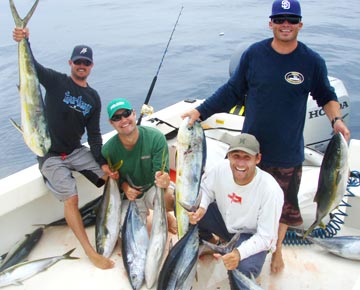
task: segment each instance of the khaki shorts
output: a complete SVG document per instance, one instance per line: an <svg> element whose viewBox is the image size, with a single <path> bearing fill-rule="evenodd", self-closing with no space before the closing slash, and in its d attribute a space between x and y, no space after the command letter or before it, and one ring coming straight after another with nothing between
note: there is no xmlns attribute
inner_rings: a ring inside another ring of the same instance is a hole
<svg viewBox="0 0 360 290"><path fill-rule="evenodd" d="M72 172L76 171L84 175L89 180L98 187L100 187L104 184L104 180L100 178L105 175L98 163L95 160L89 148L87 147L83 147L76 149L64 159L60 156L52 156L48 158L43 162L40 170L45 179L46 184L58 200L63 201L77 194L77 187L75 178L73 176Z"/></svg>

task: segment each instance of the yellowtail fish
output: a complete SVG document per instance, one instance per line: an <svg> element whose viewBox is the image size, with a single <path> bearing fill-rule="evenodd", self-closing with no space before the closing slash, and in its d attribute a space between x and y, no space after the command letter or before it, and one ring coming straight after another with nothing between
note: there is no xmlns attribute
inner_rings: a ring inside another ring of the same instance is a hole
<svg viewBox="0 0 360 290"><path fill-rule="evenodd" d="M0 273L0 288L10 285L21 285L21 282L47 269L56 263L64 259L77 259L79 258L70 256L75 249L75 248L68 252L63 255L30 261L20 263L10 267Z"/></svg>
<svg viewBox="0 0 360 290"><path fill-rule="evenodd" d="M120 231L121 209L121 199L120 192L116 179L108 178L106 182L102 199L97 213L95 229L96 241L96 248L98 253L108 258L110 257L114 249L119 236Z"/></svg>
<svg viewBox="0 0 360 290"><path fill-rule="evenodd" d="M14 120L11 120L14 126L20 131L27 146L38 156L44 156L48 151L51 145L51 141L45 116L43 99L34 63L34 59L28 40L24 38L19 42L18 47L19 73L20 82L19 83L19 90L21 105L21 126L17 125ZM21 19L14 4L13 0L9 0L11 10L16 26L20 28L25 28L32 15L35 10L39 0L36 0L31 9L28 13L25 18Z"/></svg>
<svg viewBox="0 0 360 290"><path fill-rule="evenodd" d="M348 145L343 135L339 132L333 136L328 145L324 155L320 170L318 186L314 200L317 204L316 219L310 227L304 234L304 238L313 231L314 228L319 225L324 228L326 226L322 224L322 219L325 217L339 205L346 191L347 183L349 175L348 152Z"/></svg>

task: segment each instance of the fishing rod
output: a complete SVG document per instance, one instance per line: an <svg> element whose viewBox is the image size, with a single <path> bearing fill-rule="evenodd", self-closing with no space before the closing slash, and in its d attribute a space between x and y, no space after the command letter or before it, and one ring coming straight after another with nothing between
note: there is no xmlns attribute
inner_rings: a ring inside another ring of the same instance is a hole
<svg viewBox="0 0 360 290"><path fill-rule="evenodd" d="M144 103L143 106L146 106L149 102L150 98L156 82L157 81L157 77L161 68L164 58L166 54L173 35L175 31L177 25L183 9L183 6L182 6L178 16L175 24L172 31L166 47L164 51L163 55L158 68L156 74L153 79L148 92ZM142 117L144 116L144 113L142 109L140 115L140 116L137 122L137 126L141 124Z"/></svg>

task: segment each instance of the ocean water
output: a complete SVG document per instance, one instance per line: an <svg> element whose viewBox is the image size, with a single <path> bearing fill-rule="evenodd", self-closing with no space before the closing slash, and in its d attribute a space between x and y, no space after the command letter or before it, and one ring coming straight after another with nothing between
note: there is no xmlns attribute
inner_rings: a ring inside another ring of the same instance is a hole
<svg viewBox="0 0 360 290"><path fill-rule="evenodd" d="M121 97L129 98L138 112L144 102L152 80L157 70L180 10L183 6L182 13L160 70L156 84L149 103L157 110L186 98L206 98L228 78L229 62L231 56L239 45L244 47L256 41L273 36L268 24L272 0L199 0L195 1L163 0L124 0L120 1L102 0L65 0L59 1L41 0L29 24L31 46L36 59L44 65L65 73L69 73L68 59L74 46L83 43L93 47L95 64L88 83L99 92L103 102L101 129L104 134L112 129L108 123L105 109L108 102L114 98ZM356 0L341 1L301 0L304 26L299 35L299 39L321 54L327 62L329 75L342 79L351 99L351 114L349 124L353 138L360 139L360 55L358 51L360 46L360 3ZM2 0L0 6L0 179L36 163L35 155L26 147L20 134L9 122L10 117L20 122L20 103L17 87L18 82L17 45L12 39L13 22L8 1ZM20 15L26 15L34 0L14 0Z"/></svg>

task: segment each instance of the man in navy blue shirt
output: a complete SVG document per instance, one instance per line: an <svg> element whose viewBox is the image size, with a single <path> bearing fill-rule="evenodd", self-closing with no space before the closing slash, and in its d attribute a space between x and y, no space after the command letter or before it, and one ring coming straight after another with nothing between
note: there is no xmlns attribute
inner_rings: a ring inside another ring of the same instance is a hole
<svg viewBox="0 0 360 290"><path fill-rule="evenodd" d="M261 145L262 157L260 167L274 176L284 191L284 204L279 229L277 245L272 257L271 271L275 273L281 271L284 267L281 250L282 242L285 236L288 226L297 226L303 223L300 212L297 198L302 172L302 163L304 159L304 144L303 133L308 95L310 93L324 111L331 122L334 132L341 132L348 141L350 137L350 132L341 117L340 107L334 90L330 85L327 75L327 67L322 57L297 39L298 34L303 26L300 3L296 0L277 0L273 2L269 25L274 37L253 44L242 54L239 64L230 79L202 104L197 108L185 113L182 117L190 116L190 125L199 118L205 120L213 114L221 112L227 112L238 103L245 103L246 116L242 132L255 135Z"/></svg>

